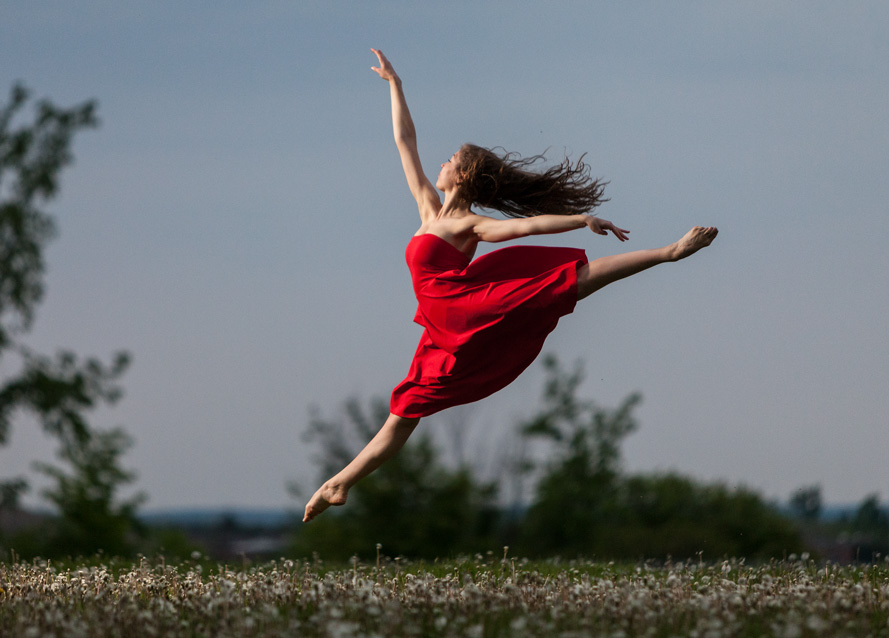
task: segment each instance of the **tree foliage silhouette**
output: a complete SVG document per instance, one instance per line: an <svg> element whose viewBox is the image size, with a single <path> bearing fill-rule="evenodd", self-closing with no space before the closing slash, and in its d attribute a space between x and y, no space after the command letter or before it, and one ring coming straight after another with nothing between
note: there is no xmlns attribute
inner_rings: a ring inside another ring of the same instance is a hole
<svg viewBox="0 0 889 638"><path fill-rule="evenodd" d="M35 469L54 479L55 486L43 490L43 495L59 510L60 518L58 526L47 540L47 545L54 553L73 556L94 554L100 550L109 555L121 556L130 554L134 548L133 532L139 531L135 521L136 508L146 499L141 493L122 503L117 502L117 490L122 485L130 483L135 479L135 473L121 469L118 458L133 444L131 439L120 427L107 431L92 432L86 441L63 436L59 458L72 467L67 473L64 468L41 462L35 463Z"/></svg>
<svg viewBox="0 0 889 638"><path fill-rule="evenodd" d="M702 552L713 558L724 556L771 557L802 550L802 542L792 524L754 492L743 488L732 489L720 484L703 484L675 474L645 476L623 474L621 466L621 444L638 426L632 412L642 399L639 394L630 394L614 409L599 408L594 402L577 397L583 376L579 363L569 372L552 356L544 360L548 373L541 412L522 425L521 432L526 436L550 441L551 449L538 481L536 494L521 525L520 551L531 556L559 555L633 559L695 556Z"/></svg>
<svg viewBox="0 0 889 638"><path fill-rule="evenodd" d="M84 494L96 494L131 480L131 476L115 467L120 454L128 445L121 430L102 432L92 430L85 414L102 403L113 403L122 395L118 380L128 365L129 355L120 351L107 366L94 357L83 360L67 350L49 356L36 353L21 341L32 327L37 306L44 296L44 247L55 236L55 221L43 208L58 195L62 169L72 163L71 142L76 132L98 126L94 100L69 108L59 108L47 100L37 101L33 121L18 125L15 121L29 100L29 93L20 83L13 86L8 103L0 109L0 356L7 371L10 356L18 360L18 371L0 382L0 444L7 444L14 416L21 410L35 415L45 431L60 441L60 458L73 465L73 475L85 485ZM85 517L99 525L96 513L101 510L112 520L133 513L128 505L114 512L108 494L74 501L67 475L58 468L40 466L59 482L50 496L66 517L74 516L72 507L92 508L93 514ZM17 496L27 488L27 482L20 476L0 484L5 506L17 505ZM103 467L97 474L87 468Z"/></svg>
<svg viewBox="0 0 889 638"><path fill-rule="evenodd" d="M578 398L577 393L584 376L578 363L571 372L564 370L556 357L549 356L543 360L548 374L544 389L542 410L519 428L524 436L542 438L551 443L551 453L537 484L536 496L528 511L522 527L523 549L531 554L583 554L596 545L604 524L617 504L614 498L620 473L620 446L624 438L638 428L631 412L642 399L637 393L628 396L616 410L601 409L592 401Z"/></svg>
<svg viewBox="0 0 889 638"><path fill-rule="evenodd" d="M806 522L815 522L820 518L823 506L822 492L820 484L802 487L795 491L790 500L790 508L794 515Z"/></svg>

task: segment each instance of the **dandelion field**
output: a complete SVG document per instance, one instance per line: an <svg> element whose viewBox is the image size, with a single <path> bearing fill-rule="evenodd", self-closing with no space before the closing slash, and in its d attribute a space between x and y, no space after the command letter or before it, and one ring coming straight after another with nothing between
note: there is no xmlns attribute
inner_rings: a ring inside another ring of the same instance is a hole
<svg viewBox="0 0 889 638"><path fill-rule="evenodd" d="M490 555L428 564L385 559L330 568L318 560L306 562L281 560L253 566L214 565L197 560L171 565L162 560L64 566L40 561L0 564L0 636L42 637L47 636L302 636L317 637L378 636L467 636L477 638L516 636L708 636L889 636L889 561L871 565L840 566L799 559L749 566L740 560L627 565L579 561L536 562Z"/></svg>

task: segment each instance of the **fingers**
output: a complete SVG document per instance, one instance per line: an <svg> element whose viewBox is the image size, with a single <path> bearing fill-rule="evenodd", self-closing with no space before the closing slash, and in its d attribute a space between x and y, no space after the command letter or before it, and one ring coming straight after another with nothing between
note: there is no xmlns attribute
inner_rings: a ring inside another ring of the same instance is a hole
<svg viewBox="0 0 889 638"><path fill-rule="evenodd" d="M388 61L385 55L379 50L371 48L371 50L377 57L380 63L381 67L387 65Z"/></svg>
<svg viewBox="0 0 889 638"><path fill-rule="evenodd" d="M607 231L610 230L621 242L629 240L628 234L630 231L616 226L610 221L600 219L598 225L598 230L594 228L593 230L599 234L603 235L607 235Z"/></svg>
<svg viewBox="0 0 889 638"><path fill-rule="evenodd" d="M372 66L371 69L376 73L380 74L382 70L383 62L382 52L376 49L371 48L371 50L377 57L380 63L380 67L376 67Z"/></svg>

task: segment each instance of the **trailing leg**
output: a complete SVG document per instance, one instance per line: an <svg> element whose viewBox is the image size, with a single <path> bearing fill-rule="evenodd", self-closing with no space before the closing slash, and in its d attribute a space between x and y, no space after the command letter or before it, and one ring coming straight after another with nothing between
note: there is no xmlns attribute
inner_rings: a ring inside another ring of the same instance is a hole
<svg viewBox="0 0 889 638"><path fill-rule="evenodd" d="M400 450L421 419L400 417L391 413L379 431L360 453L341 471L322 485L312 497L306 507L303 521L308 522L331 506L345 505L349 489L360 480L376 469Z"/></svg>

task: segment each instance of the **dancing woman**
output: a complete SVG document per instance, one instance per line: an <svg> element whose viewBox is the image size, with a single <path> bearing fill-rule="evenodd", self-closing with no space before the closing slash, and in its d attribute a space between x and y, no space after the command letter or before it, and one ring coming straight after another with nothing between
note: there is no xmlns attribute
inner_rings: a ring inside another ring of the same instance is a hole
<svg viewBox="0 0 889 638"><path fill-rule="evenodd" d="M372 49L380 65L371 69L389 83L395 140L409 187L417 203L422 224L407 246L406 256L419 306L415 319L425 329L406 378L392 393L389 417L367 446L342 470L318 489L305 508L304 521L309 521L332 505L344 505L350 488L400 450L421 419L446 408L479 400L505 387L533 362L560 317L572 312L576 303L608 284L662 263L677 261L712 243L718 229L696 227L670 246L605 257L588 262L583 250L570 248L517 246L500 249L473 260L478 242L501 242L526 236L559 233L586 227L598 235L612 234L621 241L627 241L629 231L587 213L604 201L602 183L591 178L581 158L575 165L568 161L540 173L531 168L539 157L524 159L465 144L443 165L434 186L423 173L418 153L416 133L403 93L401 80L383 53ZM473 213L471 205L498 210L511 218L503 220Z"/></svg>

